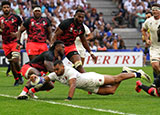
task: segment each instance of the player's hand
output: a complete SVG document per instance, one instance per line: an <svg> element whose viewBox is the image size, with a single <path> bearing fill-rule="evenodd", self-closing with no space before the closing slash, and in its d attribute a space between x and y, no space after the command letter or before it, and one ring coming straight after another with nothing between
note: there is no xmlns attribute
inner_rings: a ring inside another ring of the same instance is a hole
<svg viewBox="0 0 160 115"><path fill-rule="evenodd" d="M34 83L36 79L38 76L34 74L33 73L30 77L30 80Z"/></svg>
<svg viewBox="0 0 160 115"><path fill-rule="evenodd" d="M91 54L91 56L94 62L98 61L97 60L97 57L93 54Z"/></svg>

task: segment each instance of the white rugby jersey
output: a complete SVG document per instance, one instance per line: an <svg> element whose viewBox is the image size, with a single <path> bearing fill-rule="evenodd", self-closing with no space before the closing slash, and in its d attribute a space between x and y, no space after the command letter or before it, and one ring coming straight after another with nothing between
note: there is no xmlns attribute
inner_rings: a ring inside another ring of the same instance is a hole
<svg viewBox="0 0 160 115"><path fill-rule="evenodd" d="M151 17L144 22L143 27L144 29L148 30L149 28L150 31L150 35L151 41L151 43L152 41L151 46L160 46L160 18L159 20L155 20L153 16ZM159 29L159 34L158 32Z"/></svg>
<svg viewBox="0 0 160 115"><path fill-rule="evenodd" d="M50 79L50 80L54 80L58 81L63 84L68 85L69 85L69 80L73 78L76 78L76 87L82 89L84 89L91 85L93 83L95 78L99 76L104 76L97 73L93 72L79 73L78 71L71 67L67 66L65 66L65 70L63 75L59 76L57 76L55 72L50 73L48 76ZM99 83L95 84L96 86L97 84L100 85L101 83L102 82L97 82Z"/></svg>

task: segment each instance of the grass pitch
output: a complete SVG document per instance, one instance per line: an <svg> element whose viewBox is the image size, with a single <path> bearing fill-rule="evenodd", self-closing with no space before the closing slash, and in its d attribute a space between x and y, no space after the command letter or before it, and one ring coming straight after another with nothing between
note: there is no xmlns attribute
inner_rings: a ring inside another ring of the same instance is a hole
<svg viewBox="0 0 160 115"><path fill-rule="evenodd" d="M26 100L18 100L17 101L16 96L18 96L22 90L25 84L15 87L13 85L14 82L13 77L7 77L5 76L5 72L7 68L0 68L0 115L45 115L43 114L52 115L107 115L127 114L144 115L158 115L160 114L159 109L160 104L159 102L159 98L150 96L143 91L139 92L141 93L135 93L137 92L133 89L135 88L135 83L137 79L132 79L126 80L122 82L114 95L102 96L94 94L90 95L86 92L82 90L78 89L77 88L74 97L72 101L66 102L63 100L67 97L68 93L68 86L63 85L57 82L55 82L55 88L48 92L45 91L36 93L36 94L39 98L38 100L34 100L30 99ZM110 74L115 75L120 73L122 68L116 67L118 68L85 68L86 71L92 71L103 74ZM149 65L149 67L137 68L134 69L142 69L150 75L152 76L152 69ZM143 81L142 82L148 85L151 85Z"/></svg>

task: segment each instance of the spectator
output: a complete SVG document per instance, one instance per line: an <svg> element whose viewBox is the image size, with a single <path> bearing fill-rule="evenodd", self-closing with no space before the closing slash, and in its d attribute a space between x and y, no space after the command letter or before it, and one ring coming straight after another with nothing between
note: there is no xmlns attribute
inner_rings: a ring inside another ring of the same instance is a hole
<svg viewBox="0 0 160 115"><path fill-rule="evenodd" d="M97 51L97 48L94 43L94 40L90 40L90 44L89 42L91 51Z"/></svg>
<svg viewBox="0 0 160 115"><path fill-rule="evenodd" d="M138 42L136 45L137 46L133 48L133 51L138 52L143 52L143 50Z"/></svg>
<svg viewBox="0 0 160 115"><path fill-rule="evenodd" d="M11 8L14 12L15 14L20 15L20 10L18 5L16 1L17 0L14 0L12 4L11 2Z"/></svg>
<svg viewBox="0 0 160 115"><path fill-rule="evenodd" d="M136 15L137 19L138 27L140 30L142 27L143 22L144 23L146 16L145 17L145 12L142 10L138 10Z"/></svg>
<svg viewBox="0 0 160 115"><path fill-rule="evenodd" d="M104 45L100 45L98 40L95 40L95 44L97 48L97 51L106 51L107 49Z"/></svg>
<svg viewBox="0 0 160 115"><path fill-rule="evenodd" d="M121 5L119 5L119 11L112 19L113 24L114 22L115 27L121 27L119 28L127 27L127 25L124 25L124 20L125 12L121 7Z"/></svg>
<svg viewBox="0 0 160 115"><path fill-rule="evenodd" d="M126 49L125 43L123 39L121 39L120 42L118 49Z"/></svg>

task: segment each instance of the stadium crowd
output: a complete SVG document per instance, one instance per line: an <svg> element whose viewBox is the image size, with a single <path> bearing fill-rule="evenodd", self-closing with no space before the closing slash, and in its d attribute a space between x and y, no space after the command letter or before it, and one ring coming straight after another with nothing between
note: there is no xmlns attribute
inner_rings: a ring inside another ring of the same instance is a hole
<svg viewBox="0 0 160 115"><path fill-rule="evenodd" d="M33 7L40 4L42 12L42 17L48 17L51 21L52 27L52 31L54 31L57 26L62 22L62 20L73 17L77 8L83 8L85 11L85 19L84 23L88 26L94 38L87 42L89 43L91 48L92 48L92 42L94 46L93 52L94 51L105 51L108 49L126 49L123 39L118 35L117 34L112 32L113 28L110 23L104 22L103 15L102 11L98 13L96 8L92 8L90 3L86 3L88 2L85 0L63 0L65 1L59 0L40 0L36 1L32 0L8 0L12 3L11 4L12 13L19 15L23 20L24 21L28 18L32 16L33 16ZM22 48L25 48L25 44L27 37L25 32L23 35L24 40L20 42L24 43L24 47ZM0 13L1 14L2 14L2 10Z"/></svg>
<svg viewBox="0 0 160 115"><path fill-rule="evenodd" d="M151 6L156 3L159 4L160 4L160 1L158 0L112 0L119 6L118 9L119 7L119 12L122 14L118 16L117 19L119 23L118 22L119 25L118 26L120 26L124 25L124 21L125 23L126 21L127 27L139 28L139 30L142 26L142 23L144 23L146 18L146 16L145 18L146 13L151 11ZM113 23L116 25L117 27L117 24L118 23ZM117 14L119 14L118 12ZM122 18L119 18L120 17Z"/></svg>
<svg viewBox="0 0 160 115"><path fill-rule="evenodd" d="M62 20L73 17L77 8L83 8L85 11L85 19L84 23L88 26L90 30L93 35L93 39L89 40L88 42L90 46L93 51L105 51L108 49L126 49L125 43L122 37L112 31L114 27L118 27L122 28L127 27L136 27L140 29L142 26L142 24L145 20L145 13L149 11L150 11L151 5L155 3L159 3L159 1L157 0L113 0L117 5L118 3L119 12L113 12L113 15L115 15L112 20L114 25L112 27L112 24L108 22L105 22L103 18L103 13L101 12L98 13L96 8L92 8L90 3L89 3L85 0L9 0L11 3L11 8L13 13L19 15L23 20L23 21L32 16L33 16L33 7L37 5L41 5L42 15L43 17L47 17L51 20L52 28L53 32L58 25L59 25ZM25 42L27 38L26 34L24 32L24 38L22 42L24 43L24 49L25 47ZM2 14L2 11L0 11L0 14Z"/></svg>

